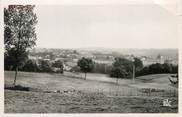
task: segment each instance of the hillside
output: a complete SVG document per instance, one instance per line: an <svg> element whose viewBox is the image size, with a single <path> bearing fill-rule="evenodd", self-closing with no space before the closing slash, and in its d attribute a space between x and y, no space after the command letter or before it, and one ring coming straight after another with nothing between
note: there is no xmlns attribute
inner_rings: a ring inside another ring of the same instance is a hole
<svg viewBox="0 0 182 117"><path fill-rule="evenodd" d="M88 74L88 79L86 80L76 77L70 77L63 75L59 74L37 73L20 72L18 75L17 84L25 87L29 87L30 91L25 91L11 90L7 88L13 83L14 73L15 72L5 71L5 112L9 113L14 112L35 112L39 113L50 112L96 112L142 112L177 112L177 97L176 88L171 86L166 80L162 86L161 81L155 79L165 79L168 75L164 74L160 75L150 75L150 77L153 77L153 80L149 80L148 84L143 82L142 77L136 79L136 83L134 85L130 80L124 79L120 81L119 85L114 84L115 79L106 81L105 79L109 79L108 77L101 74L100 75ZM173 101L173 107L162 107L162 101L166 96ZM152 92L149 93L145 92L145 89L152 89ZM34 106L38 106L39 109L33 109ZM94 78L96 75L98 78ZM170 90L171 94L168 94ZM149 77L148 75L144 77Z"/></svg>

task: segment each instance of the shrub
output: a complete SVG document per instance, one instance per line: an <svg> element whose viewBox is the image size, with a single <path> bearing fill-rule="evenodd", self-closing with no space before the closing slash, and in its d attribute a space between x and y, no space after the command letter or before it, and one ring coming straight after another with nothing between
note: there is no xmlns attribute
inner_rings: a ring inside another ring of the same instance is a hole
<svg viewBox="0 0 182 117"><path fill-rule="evenodd" d="M115 60L112 66L112 68L110 74L111 77L122 78L131 78L132 74L133 63L130 61L124 58L115 58Z"/></svg>
<svg viewBox="0 0 182 117"><path fill-rule="evenodd" d="M60 70L57 70L54 72L63 73L63 65L62 61L58 60L54 62L53 61L52 67L58 68Z"/></svg>
<svg viewBox="0 0 182 117"><path fill-rule="evenodd" d="M51 65L51 63L49 61L45 60L40 60L39 62L39 66L40 72L53 72Z"/></svg>
<svg viewBox="0 0 182 117"><path fill-rule="evenodd" d="M141 71L136 72L136 76L139 76L151 74L155 74L168 73L178 73L178 65L174 65L165 63L164 64L156 63L157 64L152 64L148 66L147 66L140 70Z"/></svg>
<svg viewBox="0 0 182 117"><path fill-rule="evenodd" d="M21 70L23 71L32 72L38 72L39 70L39 68L35 60L31 60L29 59L25 64Z"/></svg>

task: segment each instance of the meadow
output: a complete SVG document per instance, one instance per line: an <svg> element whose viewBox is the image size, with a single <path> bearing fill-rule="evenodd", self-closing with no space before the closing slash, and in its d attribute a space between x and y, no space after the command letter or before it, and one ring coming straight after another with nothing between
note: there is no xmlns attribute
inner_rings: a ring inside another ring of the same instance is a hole
<svg viewBox="0 0 182 117"><path fill-rule="evenodd" d="M174 113L178 112L178 90L177 86L171 85L168 79L169 74L161 74L149 75L135 78L135 84L129 79L120 79L118 84L115 83L116 79L108 77L107 75L101 74L95 74L89 73L86 81L82 78L82 74L78 73L74 73L66 72L63 74L36 73L26 72L19 72L17 79L17 85L28 88L28 91L16 90L11 89L13 83L14 77L14 71L4 71L5 92L5 113ZM168 98L171 102L171 107L163 106L163 100Z"/></svg>

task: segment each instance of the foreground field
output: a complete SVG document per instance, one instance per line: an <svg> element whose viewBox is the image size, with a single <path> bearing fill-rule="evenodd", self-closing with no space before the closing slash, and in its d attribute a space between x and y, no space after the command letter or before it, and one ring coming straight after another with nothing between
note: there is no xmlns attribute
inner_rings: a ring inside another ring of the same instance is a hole
<svg viewBox="0 0 182 117"><path fill-rule="evenodd" d="M145 88L152 88L156 87L162 91L165 89L177 91L177 88L170 85L166 74L148 76L149 80L146 80L147 76L138 78L136 79L136 83L134 84L129 80L121 80L118 86L111 79L107 81L107 77L103 75L93 74L89 74L88 80L81 79L58 74L34 73L30 73L20 72L18 75L17 85L18 84L22 86L30 87L29 91L10 90L6 88L12 85L14 72L9 72L5 71L5 110L6 113L62 113L82 113L80 112L89 113L103 112L105 113L109 112L113 113L128 113L132 112L141 113L145 112L166 113L174 113L178 111L178 101L177 96L173 96L167 97L158 94L154 96L146 95L141 95L140 89ZM163 107L163 99L167 98L172 102L171 107ZM138 88L140 90L134 90ZM101 78L101 80L98 79Z"/></svg>
<svg viewBox="0 0 182 117"><path fill-rule="evenodd" d="M175 98L169 98L172 102L172 107L163 107L162 102L163 98L133 97L108 97L104 95L100 94L90 93L75 92L70 94L64 93L40 93L34 92L14 91L6 90L5 93L5 112L8 113L15 113L13 112L20 113L83 113L81 112L88 113L105 113L103 112L108 113L112 112L117 113L139 113L147 112L154 113L152 112L159 113L157 112L165 113L163 112L172 113L177 112L177 99Z"/></svg>

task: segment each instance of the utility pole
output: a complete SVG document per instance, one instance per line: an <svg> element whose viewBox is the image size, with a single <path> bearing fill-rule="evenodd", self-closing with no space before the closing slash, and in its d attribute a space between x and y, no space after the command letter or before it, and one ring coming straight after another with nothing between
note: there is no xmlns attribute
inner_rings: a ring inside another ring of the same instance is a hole
<svg viewBox="0 0 182 117"><path fill-rule="evenodd" d="M133 83L135 83L135 65L133 61Z"/></svg>
<svg viewBox="0 0 182 117"><path fill-rule="evenodd" d="M133 71L132 80L134 84L135 82L135 62L134 64L135 60L134 58L131 59L133 66Z"/></svg>

